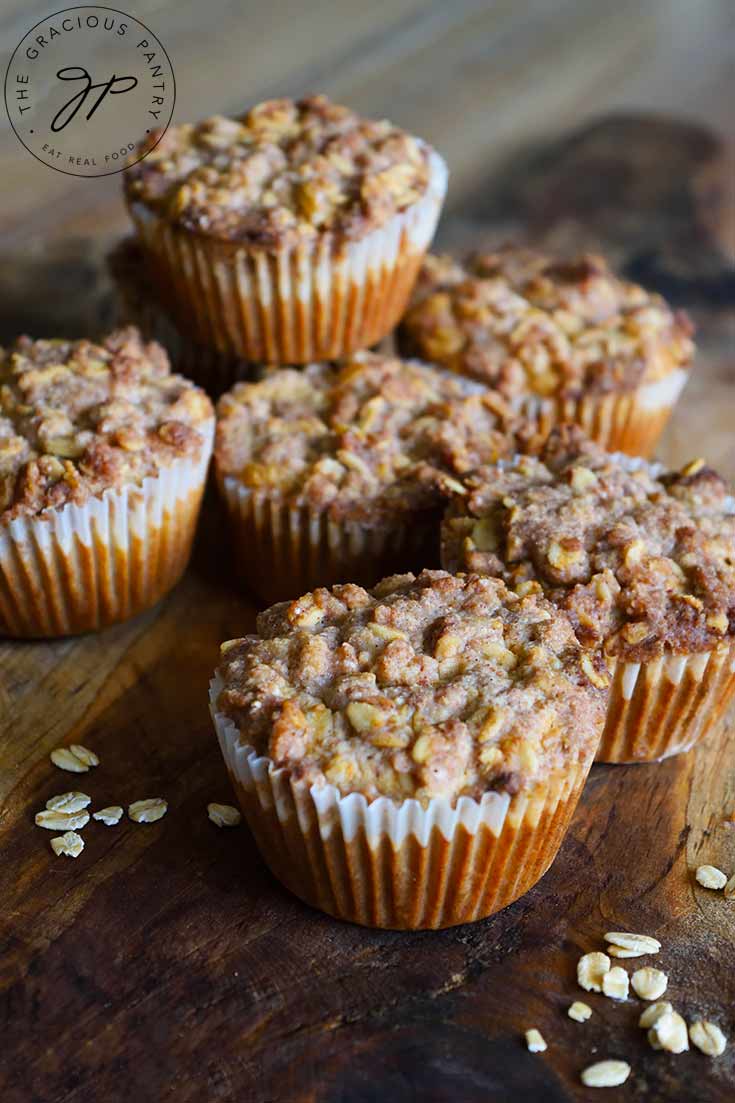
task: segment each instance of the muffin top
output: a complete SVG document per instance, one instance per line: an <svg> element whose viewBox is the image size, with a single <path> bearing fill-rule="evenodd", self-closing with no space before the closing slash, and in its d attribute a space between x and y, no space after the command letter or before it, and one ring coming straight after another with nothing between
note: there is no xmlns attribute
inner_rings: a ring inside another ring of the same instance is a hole
<svg viewBox="0 0 735 1103"><path fill-rule="evenodd" d="M501 576L521 592L540 590L569 614L579 639L586 647L604 646L606 653L634 662L708 650L735 632L735 504L723 479L700 459L674 473L623 457L607 454L569 426L553 433L539 457L522 457L508 464L476 471L463 480L469 493L455 499L443 526L443 563L451 569L479 571Z"/></svg>
<svg viewBox="0 0 735 1103"><path fill-rule="evenodd" d="M239 118L212 117L194 125L171 126L146 158L126 169L125 184L128 201L140 201L162 216L185 229L217 238L270 246L332 232L356 240L426 194L429 182L429 146L386 121L370 121L320 95L299 100L277 99L258 104ZM157 132L145 144L159 137Z"/></svg>
<svg viewBox="0 0 735 1103"><path fill-rule="evenodd" d="M138 483L181 456L198 456L203 443L202 424L214 416L208 396L182 377L171 374L166 353L158 344L143 342L138 331L132 327L114 332L98 344L87 340L33 340L22 336L7 350L0 349L0 522L71 503L81 504L109 488Z"/></svg>
<svg viewBox="0 0 735 1103"><path fill-rule="evenodd" d="M219 475L231 475L253 490L264 490L290 504L326 510L335 521L345 516L366 520L397 511L436 507L439 499L439 475L458 491L462 489L450 476L516 452L530 441L532 430L513 414L501 397L433 366L364 352L339 367L313 365L301 371L286 369L271 371L259 382L238 384L219 400L215 456Z"/></svg>
<svg viewBox="0 0 735 1103"><path fill-rule="evenodd" d="M412 305L400 326L401 351L444 365L456 372L484 381L509 398L549 395L575 397L583 393L600 393L633 389L641 383L661 379L677 368L686 367L693 356L692 326L684 312L673 312L661 297L615 276L601 257L586 255L566 262L526 248L508 247L494 253L474 256L463 264L445 256L428 256L417 284Z"/></svg>
<svg viewBox="0 0 735 1103"><path fill-rule="evenodd" d="M398 799L477 798L491 790L514 794L558 771L588 760L599 738L607 698L607 678L601 658L581 651L568 619L537 593L520 598L495 578L428 571L386 578L370 592L352 583L319 590L265 611L257 620L258 635L223 644L219 672L223 685L216 705L238 728L241 742L311 785L333 784L342 794L361 793L369 800L382 796Z"/></svg>

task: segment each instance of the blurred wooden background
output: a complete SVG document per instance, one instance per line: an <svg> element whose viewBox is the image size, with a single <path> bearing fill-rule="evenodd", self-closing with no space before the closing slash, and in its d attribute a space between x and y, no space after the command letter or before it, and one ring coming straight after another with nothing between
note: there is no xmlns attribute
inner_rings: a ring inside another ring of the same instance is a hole
<svg viewBox="0 0 735 1103"><path fill-rule="evenodd" d="M447 212L481 202L484 182L532 143L542 142L602 113L633 108L686 116L722 130L733 125L731 49L735 25L733 0L480 0L307 0L121 0L121 5L147 24L166 46L178 81L174 122L195 119L217 111L235 112L267 96L323 91L370 115L387 116L431 141L445 156L452 170ZM12 134L3 113L0 146L3 167L0 231L3 248L33 255L69 250L69 239L111 238L126 227L118 177L90 180L66 177L35 162ZM7 57L31 25L62 4L57 0L4 0L0 6L0 42Z"/></svg>

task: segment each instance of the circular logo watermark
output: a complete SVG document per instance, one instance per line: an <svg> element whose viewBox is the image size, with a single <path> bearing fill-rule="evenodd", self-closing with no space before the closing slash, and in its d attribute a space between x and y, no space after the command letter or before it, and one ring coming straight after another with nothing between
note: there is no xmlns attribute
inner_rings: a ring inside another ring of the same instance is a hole
<svg viewBox="0 0 735 1103"><path fill-rule="evenodd" d="M27 32L10 59L5 80L5 103L11 126L27 150L47 166L68 174L88 177L103 176L122 171L131 161L140 160L154 147L171 121L175 100L175 80L170 60L160 40L140 21L118 9L96 6L71 7L46 17ZM130 160L136 145L149 134L151 140Z"/></svg>

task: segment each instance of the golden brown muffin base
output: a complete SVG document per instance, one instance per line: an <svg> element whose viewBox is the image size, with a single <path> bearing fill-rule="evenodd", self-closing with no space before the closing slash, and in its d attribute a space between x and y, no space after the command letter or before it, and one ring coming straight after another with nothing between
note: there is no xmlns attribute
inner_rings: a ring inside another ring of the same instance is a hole
<svg viewBox="0 0 735 1103"><path fill-rule="evenodd" d="M334 240L331 235L272 250L242 242L215 240L168 223L137 201L130 205L140 244L150 263L152 280L181 332L198 343L242 360L286 364L335 359L375 344L394 328L405 310L424 255L433 235L446 185L446 169L438 155L432 154L432 173L427 194L358 241Z"/></svg>
<svg viewBox="0 0 735 1103"><path fill-rule="evenodd" d="M319 587L348 581L369 587L390 574L439 565L439 531L441 511L431 510L383 518L371 525L355 521L333 522L327 515L304 506L290 506L270 497L267 492L244 487L232 477L226 476L217 481L228 515L235 552L237 573L247 588L268 604L298 596Z"/></svg>
<svg viewBox="0 0 735 1103"><path fill-rule="evenodd" d="M649 458L653 453L671 415L675 402L652 408L641 400L641 392L645 390L645 385L631 392L613 392L608 394L584 396L578 399L560 398L532 399L520 405L521 413L537 422L540 436L545 438L555 426L565 422L571 422L581 427L589 438L608 451Z"/></svg>
<svg viewBox="0 0 735 1103"><path fill-rule="evenodd" d="M51 638L98 630L136 615L159 601L179 580L188 564L202 498L211 445L209 439L199 462L180 460L180 477L186 481L182 493L169 494L161 486L161 475L147 480L142 488L129 488L106 494L77 509L75 523L64 525L70 507L47 511L44 515L0 527L0 635L16 638ZM136 508L142 503L145 519L141 528Z"/></svg>
<svg viewBox="0 0 735 1103"><path fill-rule="evenodd" d="M642 663L631 697L627 698L624 691L625 670L632 664L617 662L614 670L606 722L596 757L596 762L615 763L651 762L689 750L713 729L735 695L735 643L724 643L711 652L702 672L702 655L688 655L679 683L675 684L665 675L665 661Z"/></svg>
<svg viewBox="0 0 735 1103"><path fill-rule="evenodd" d="M588 773L589 762L536 788L531 797L524 793L512 797L502 828L497 836L483 823L473 835L460 823L450 840L435 826L423 847L414 834L406 836L397 848L386 834L371 848L364 827L348 840L337 822L325 839L313 814L309 814L310 795L295 797L292 813L285 820L277 815L274 807L264 808L256 789L247 789L231 774L237 797L262 855L272 872L289 890L310 905L341 919L367 926L392 929L437 929L479 920L502 909L531 889L552 864L569 826Z"/></svg>

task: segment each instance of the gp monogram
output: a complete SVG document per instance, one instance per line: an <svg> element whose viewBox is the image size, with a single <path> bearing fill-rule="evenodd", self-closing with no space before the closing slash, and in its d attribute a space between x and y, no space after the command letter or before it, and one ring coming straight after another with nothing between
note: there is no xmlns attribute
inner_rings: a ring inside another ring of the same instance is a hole
<svg viewBox="0 0 735 1103"><path fill-rule="evenodd" d="M152 31L133 17L115 9L97 6L80 6L57 11L31 28L16 48L9 62L5 80L5 103L11 126L26 149L45 165L68 174L91 177L108 175L125 169L140 139L150 134L150 140L132 160L140 160L157 144L171 121L175 99L175 79L168 53Z"/></svg>

